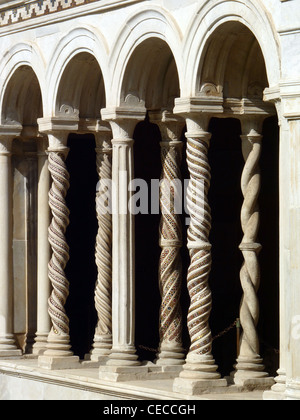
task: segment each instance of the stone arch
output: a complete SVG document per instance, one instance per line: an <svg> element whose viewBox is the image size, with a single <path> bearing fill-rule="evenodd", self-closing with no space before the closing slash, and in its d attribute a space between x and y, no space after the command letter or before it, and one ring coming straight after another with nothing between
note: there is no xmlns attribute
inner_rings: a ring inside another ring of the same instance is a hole
<svg viewBox="0 0 300 420"><path fill-rule="evenodd" d="M181 77L181 48L182 34L175 21L167 12L160 8L151 7L153 8L147 8L131 16L122 28L116 40L110 62L113 74L111 96L109 100L111 106L128 104L142 107L149 104L146 99L147 95L146 79L150 77L151 70L156 74L163 72L170 75L171 77L165 77L166 86L163 96L167 96L167 91L171 92L174 87L171 87L169 81L176 75L179 86ZM156 97L150 107L157 106L159 101L168 102L166 98L160 100ZM137 81L133 84L133 78L130 77L130 72L134 69ZM149 66L144 65L146 57L149 64ZM155 74L151 74L152 79L155 79ZM155 91L151 93L155 95ZM156 59L157 67L155 64Z"/></svg>
<svg viewBox="0 0 300 420"><path fill-rule="evenodd" d="M45 66L40 54L29 44L22 43L15 46L5 55L0 67L3 82L0 94L1 124L32 126L37 126L37 119L43 115L43 99L45 91L44 86L43 70Z"/></svg>
<svg viewBox="0 0 300 420"><path fill-rule="evenodd" d="M87 95L92 93L95 97L97 93L102 92L100 96L104 96L105 86L107 79L107 60L108 48L105 40L100 32L95 28L77 28L71 30L59 43L50 62L47 73L47 77L49 88L49 92L47 106L47 112L52 116L69 113L76 115L82 114L84 118L90 117L95 113L90 104L94 101L87 101ZM100 118L100 107L97 111L98 118ZM105 103L105 97L100 100ZM94 106L100 106L97 101ZM77 76L79 73L79 81Z"/></svg>
<svg viewBox="0 0 300 420"><path fill-rule="evenodd" d="M268 85L268 81L265 66L265 62L259 44L251 31L241 23L235 21L224 23L216 29L208 40L200 64L196 84L196 95L219 96L225 99L232 98L237 99L248 98L263 99L263 91Z"/></svg>
<svg viewBox="0 0 300 420"><path fill-rule="evenodd" d="M261 4L253 4L252 0L240 1L226 1L217 0L207 2L202 6L189 26L188 35L185 41L185 60L186 66L185 73L187 82L184 86L182 96L197 96L199 93L199 73L201 73L205 55L210 41L213 34L219 34L222 42L221 30L219 28L226 25L236 28L240 25L240 28L247 28L253 35L253 41L256 40L265 62L266 70L269 86L275 86L279 83L280 77L280 57L278 36L273 27L272 22ZM220 48L220 54L227 54L230 43L234 42L233 36L235 31L231 34L230 28L227 34L223 52Z"/></svg>

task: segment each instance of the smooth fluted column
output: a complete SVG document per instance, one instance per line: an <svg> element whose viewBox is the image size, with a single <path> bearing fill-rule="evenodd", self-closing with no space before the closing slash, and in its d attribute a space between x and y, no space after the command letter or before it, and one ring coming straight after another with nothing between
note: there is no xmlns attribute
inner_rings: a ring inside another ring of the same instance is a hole
<svg viewBox="0 0 300 420"><path fill-rule="evenodd" d="M212 356L212 338L209 321L212 305L212 299L209 284L209 278L211 267L211 245L208 241L211 227L211 212L208 200L208 194L211 176L208 155L211 134L207 132L208 118L195 115L187 118L187 159L190 176L190 180L187 195L187 202L190 215L190 225L188 231L188 247L191 259L187 281L191 302L188 315L188 326L191 342L191 346L184 366L179 378L174 381L174 391L194 395L203 391L203 388L226 386L227 382L220 375L217 371L218 368Z"/></svg>
<svg viewBox="0 0 300 420"><path fill-rule="evenodd" d="M134 230L134 212L131 206L133 193L129 187L134 175L133 148L133 133L138 119L116 117L112 119L107 118L110 122L113 134L112 180L113 186L112 201L113 225L112 248L113 263L112 280L112 324L113 346L106 366L101 366L99 373L100 378L115 381L134 379L139 374L148 369L140 366L135 346L135 253Z"/></svg>
<svg viewBox="0 0 300 420"><path fill-rule="evenodd" d="M113 365L135 366L139 365L137 358L134 342L135 338L135 283L134 214L128 206L130 200L131 194L128 190L129 183L133 180L133 131L136 123L135 121L125 125L124 130L122 123L112 123L113 135L114 137L112 141L113 151L112 171L113 191L113 347L108 364Z"/></svg>
<svg viewBox="0 0 300 420"><path fill-rule="evenodd" d="M161 148L162 173L160 187L160 205L162 214L159 231L160 233L160 246L162 250L159 263L159 284L162 301L160 311L160 344L158 356L156 364L160 366L180 366L184 364L185 355L182 344L182 330L183 324L181 306L180 302L182 285L182 261L180 252L182 245L182 226L180 216L178 212L178 201L181 197L181 172L180 167L182 159L182 151L183 143L180 139L184 123L182 119L166 112L157 116L157 121L152 115L152 121L157 123L160 129L162 137Z"/></svg>
<svg viewBox="0 0 300 420"><path fill-rule="evenodd" d="M241 222L244 235L240 248L244 258L244 262L240 274L241 284L243 291L243 295L240 308L240 318L243 331L240 342L240 348L234 378L234 382L238 385L250 385L261 384L272 385L274 382L264 370L263 361L259 354L259 339L257 331L257 326L259 318L259 303L257 294L260 286L260 269L258 257L261 248L261 244L257 243L260 221L260 215L258 202L261 183L261 177L259 164L262 146L261 124L258 117L254 120L248 120L242 121L242 150L245 162L244 169L242 175L241 186L244 200L241 212Z"/></svg>
<svg viewBox="0 0 300 420"><path fill-rule="evenodd" d="M48 274L48 265L51 258L51 249L48 238L48 230L51 221L51 217L49 203L50 177L50 173L48 167L48 157L46 151L48 147L48 140L45 136L38 140L38 194L37 236L37 329L35 341L33 348L33 354L39 355L45 353L47 346L47 340L51 327L51 321L48 312L48 301L51 291L51 286Z"/></svg>
<svg viewBox="0 0 300 420"><path fill-rule="evenodd" d="M0 304L0 357L10 357L21 356L22 352L17 348L13 333L13 262L12 219L12 179L11 152L12 142L14 137L4 136L0 136L0 195L1 199L0 214Z"/></svg>
<svg viewBox="0 0 300 420"><path fill-rule="evenodd" d="M98 320L94 337L93 348L90 354L90 360L96 362L105 363L111 351L112 345L112 216L110 207L111 202L112 155L111 134L110 130L104 130L96 135L96 165L99 178L99 187L96 197L96 207L98 223L98 232L96 240L96 249L95 256L98 273L97 281L95 291L95 305L98 316Z"/></svg>
<svg viewBox="0 0 300 420"><path fill-rule="evenodd" d="M65 310L65 304L69 294L69 283L65 273L65 268L69 258L69 247L66 241L65 235L67 227L69 223L69 211L67 207L65 199L69 186L69 176L65 162L68 152L67 143L68 133L63 131L63 132L48 133L49 142L48 155L48 165L52 180L52 185L49 194L49 203L52 214L52 219L48 236L52 251L52 257L48 266L49 272L49 276L52 287L52 291L48 303L48 309L51 320L52 326L47 342L47 349L43 355L39 357L39 366L48 369L59 369L74 368L78 367L79 358L73 355L70 349L69 324L69 320Z"/></svg>

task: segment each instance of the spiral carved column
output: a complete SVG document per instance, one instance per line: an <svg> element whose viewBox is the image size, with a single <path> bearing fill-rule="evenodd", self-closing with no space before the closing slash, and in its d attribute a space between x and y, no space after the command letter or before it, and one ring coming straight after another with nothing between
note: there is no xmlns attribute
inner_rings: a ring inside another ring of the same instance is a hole
<svg viewBox="0 0 300 420"><path fill-rule="evenodd" d="M53 289L48 302L48 310L52 324L52 328L48 337L47 348L43 356L38 357L40 366L51 369L55 369L71 367L74 362L76 366L79 359L70 351L69 320L65 310L65 304L69 294L69 284L64 271L69 258L69 247L66 241L65 235L67 227L69 223L69 211L67 207L65 199L69 186L69 176L65 162L68 153L68 149L65 145L68 136L64 135L59 147L57 147L57 137L55 140L55 147L52 147L52 136L49 136L48 165L52 180L52 185L49 195L49 203L52 214L52 220L49 230L48 238L52 249L52 257L48 266L49 272L49 278Z"/></svg>
<svg viewBox="0 0 300 420"><path fill-rule="evenodd" d="M267 377L268 375L264 370L263 360L259 355L259 340L256 327L259 319L259 304L257 294L260 283L260 268L258 258L261 246L257 241L260 218L258 201L261 183L261 177L259 163L262 145L262 136L258 134L255 130L251 130L249 134L242 136L242 148L245 164L242 176L241 184L244 200L241 212L241 218L242 228L244 235L240 248L243 254L244 260L240 274L241 284L243 291L243 295L240 308L240 318L243 331L240 343L240 351L236 366L235 383L239 385L245 385L249 380L253 382Z"/></svg>
<svg viewBox="0 0 300 420"><path fill-rule="evenodd" d="M96 328L91 356L91 361L103 362L107 360L107 356L110 354L112 346L112 215L109 206L111 198L110 194L111 190L110 185L112 174L112 164L111 159L112 153L111 140L111 134L104 134L96 138L96 159L97 171L99 175L99 187L96 197L96 206L98 222L98 232L96 240L96 252L95 257L98 270L98 277L95 292L95 305L98 316L98 322Z"/></svg>
<svg viewBox="0 0 300 420"><path fill-rule="evenodd" d="M163 121L159 125L163 138L161 145L161 152L162 170L160 196L161 211L162 213L160 227L160 245L162 249L159 265L159 284L162 301L160 311L160 349L156 363L158 365L167 366L179 366L184 364L185 354L182 345L182 315L180 302L182 283L182 263L180 251L182 244L182 227L180 217L176 210L176 204L181 194L180 188L181 175L180 166L182 158L182 149L183 143L178 141L183 125L181 121L175 121L168 122Z"/></svg>
<svg viewBox="0 0 300 420"><path fill-rule="evenodd" d="M208 201L208 193L210 186L210 166L208 160L208 151L211 134L202 129L201 125L195 120L187 120L188 129L187 138L187 159L190 176L190 180L187 195L187 202L191 220L188 232L188 245L191 259L187 281L191 302L188 315L188 325L191 342L191 346L182 372L179 378L175 380L174 387L175 391L197 394L205 387L226 386L227 382L221 378L211 353L212 349L212 339L209 321L212 305L212 299L208 281L211 268L211 245L208 240L211 227L211 213Z"/></svg>
<svg viewBox="0 0 300 420"><path fill-rule="evenodd" d="M37 313L37 329L35 341L33 348L33 354L39 355L45 352L47 344L47 340L51 327L51 323L47 308L48 308L48 299L51 293L50 284L48 273L48 265L51 258L51 248L48 239L48 229L51 221L50 216L49 198L50 182L50 175L48 167L48 157L46 151L48 147L48 139L42 137L38 142L38 204L37 253L37 286L38 290Z"/></svg>

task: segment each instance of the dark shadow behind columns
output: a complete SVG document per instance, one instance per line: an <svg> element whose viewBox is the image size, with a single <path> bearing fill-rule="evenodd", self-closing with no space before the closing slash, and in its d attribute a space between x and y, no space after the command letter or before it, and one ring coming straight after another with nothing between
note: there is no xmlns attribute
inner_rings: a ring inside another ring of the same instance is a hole
<svg viewBox="0 0 300 420"><path fill-rule="evenodd" d="M240 219L240 213L243 200L240 183L244 164L241 148L241 129L239 121L235 119L211 119L209 130L212 134L209 156L212 177L209 198L212 211L212 228L210 238L212 245L212 268L210 278L210 283L213 299L213 306L210 321L213 337L232 324L239 315L239 310L242 293L240 282L240 270L243 260L239 247L243 237ZM278 367L278 353L279 339L278 335L279 325L279 210L278 163L279 158L278 141L278 125L277 118L270 118L265 121L263 129L263 144L260 162L261 174L261 190L259 202L260 208L260 227L258 240L263 247L259 257L261 272L261 282L258 294L260 306L260 316L258 330L261 345L260 352L269 373L274 376ZM226 376L231 372L236 359L237 352L236 343L236 329L234 328L229 332L213 342L213 353L222 375Z"/></svg>
<svg viewBox="0 0 300 420"><path fill-rule="evenodd" d="M151 180L160 180L162 168L160 150L161 135L158 126L149 122L148 117L146 120L137 125L134 135L135 142L134 149L135 178L141 178L147 182L149 194L149 214L145 215L139 214L135 217L136 263L136 347L141 360L149 360L153 361L156 357L156 351L147 351L143 347L158 349L159 343L159 314L161 302L159 287L158 273L161 250L159 246L159 232L160 214L151 214ZM183 314L183 345L188 350L190 343L187 328L187 315L189 304L189 298L187 288L187 271L189 263L189 257L186 245L187 241L187 227L185 223L187 216L184 212L182 216L183 236L182 258L183 264L182 306ZM185 155L185 130L183 130L182 140L184 144L182 167L182 179L189 179Z"/></svg>
<svg viewBox="0 0 300 420"><path fill-rule="evenodd" d="M94 296L95 285L97 278L97 269L95 261L95 247L98 225L96 215L95 201L98 178L96 166L95 140L93 135L72 135L68 139L69 154L66 161L67 167L70 174L70 187L66 199L70 214L70 224L66 233L67 242L70 248L70 259L66 267L66 274L70 284L70 293L66 305L66 310L70 320L70 337L73 352L81 358L91 350L97 319L97 314L95 309Z"/></svg>

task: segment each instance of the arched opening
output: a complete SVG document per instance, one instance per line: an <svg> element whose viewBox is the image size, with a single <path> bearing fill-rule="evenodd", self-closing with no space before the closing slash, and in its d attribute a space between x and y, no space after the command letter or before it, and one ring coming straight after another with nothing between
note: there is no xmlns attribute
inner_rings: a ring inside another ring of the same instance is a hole
<svg viewBox="0 0 300 420"><path fill-rule="evenodd" d="M97 127L97 122L101 119L100 110L105 107L105 92L102 72L96 59L88 53L81 53L74 56L67 65L61 78L57 93L56 106L56 112L58 116L79 118L79 132L69 134L68 143L69 152L66 161L67 169L70 175L70 187L66 196L66 200L70 213L70 223L66 232L66 237L70 250L70 258L65 270L70 286L70 292L66 304L66 310L70 323L70 340L73 352L82 359L91 350L97 321L97 313L95 307L94 297L97 278L97 268L95 260L95 248L98 225L95 202L96 194L96 187L99 180L96 165L95 138L93 134Z"/></svg>
<svg viewBox="0 0 300 420"><path fill-rule="evenodd" d="M159 333L159 316L161 301L158 270L161 251L159 243L159 227L161 216L159 209L153 210L152 205L159 200L159 192L156 188L162 172L161 150L160 143L163 137L158 126L152 122L151 112L167 110L172 112L174 105L174 99L180 95L179 82L176 63L170 47L161 38L149 38L136 47L128 63L124 77L121 93L121 105L129 107L146 108L148 112L145 120L137 125L134 134L134 178L143 180L146 184L148 189L148 207L145 214L139 213L135 216L136 282L136 300L135 304L136 318L136 346L140 359L152 361L156 358L160 340ZM184 268L188 265L185 260Z"/></svg>
<svg viewBox="0 0 300 420"><path fill-rule="evenodd" d="M263 358L268 373L274 376L278 368L279 328L279 260L278 256L279 244L279 219L278 212L279 202L278 171L279 159L279 136L278 121L275 110L272 106L263 102L263 92L268 83L264 58L259 44L253 33L245 26L238 22L227 22L218 27L208 39L199 65L197 83L198 95L208 107L206 111L211 118L209 128L212 135L209 156L212 177L209 198L212 214L212 228L210 238L212 245L212 268L210 276L210 283L213 299L213 307L210 321L213 337L213 354L223 376L228 376L232 372L238 353L235 327L226 332L240 314L240 304L243 291L240 280L240 271L244 260L239 246L243 238L241 223L241 209L243 202L241 187L241 177L245 162L242 152L241 135L248 134L244 127L245 115L253 122L253 129L257 129L259 121L265 120L259 131L262 136L262 154L260 158L261 188L259 199L260 226L257 241L263 246L259 258L261 281L258 293L260 316L257 327L260 343L260 354Z"/></svg>
<svg viewBox="0 0 300 420"><path fill-rule="evenodd" d="M259 43L253 34L247 27L240 23L230 21L217 28L208 40L200 63L197 80L197 91L208 96L218 96L223 98L226 111L231 111L225 100L247 98L263 100L263 90L268 86L268 82L264 58Z"/></svg>
<svg viewBox="0 0 300 420"><path fill-rule="evenodd" d="M77 115L81 120L92 119L100 119L100 111L105 105L105 91L102 73L99 65L95 57L88 53L79 53L68 63L61 78L57 94L56 103L56 115L63 114L68 115L69 113Z"/></svg>
<svg viewBox="0 0 300 420"><path fill-rule="evenodd" d="M36 241L37 227L37 186L38 172L36 155L38 131L37 120L43 116L43 110L41 89L36 74L30 66L24 65L16 69L8 82L3 98L1 120L3 125L22 127L22 131L20 137L14 140L12 147L13 193L13 268L14 290L14 330L19 346L26 352L31 352L37 327L37 316L36 312L37 298L37 245Z"/></svg>

